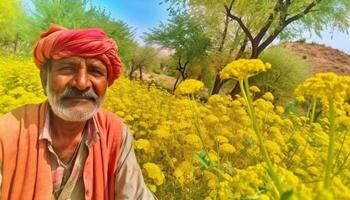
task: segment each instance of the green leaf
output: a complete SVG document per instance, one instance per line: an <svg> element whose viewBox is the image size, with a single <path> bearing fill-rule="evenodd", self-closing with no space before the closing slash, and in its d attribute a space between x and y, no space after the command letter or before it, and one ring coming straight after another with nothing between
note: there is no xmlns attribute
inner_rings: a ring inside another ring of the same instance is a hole
<svg viewBox="0 0 350 200"><path fill-rule="evenodd" d="M285 192L281 195L280 200L287 200L291 199L292 196L294 192L292 191L294 190L289 190Z"/></svg>

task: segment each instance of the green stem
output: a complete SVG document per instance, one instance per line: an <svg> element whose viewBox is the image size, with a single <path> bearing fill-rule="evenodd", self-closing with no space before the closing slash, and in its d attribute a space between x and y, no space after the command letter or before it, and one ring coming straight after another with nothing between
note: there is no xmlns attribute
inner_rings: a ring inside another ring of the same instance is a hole
<svg viewBox="0 0 350 200"><path fill-rule="evenodd" d="M200 131L200 129L198 125L199 123L198 117L199 113L197 109L198 109L196 103L194 102L196 102L194 97L192 93L191 96L190 94L191 99L190 103L193 109L193 110L191 109L195 116L195 120L194 124L196 129L197 134L199 137L201 141L204 151L208 154L209 151L204 142L204 140Z"/></svg>
<svg viewBox="0 0 350 200"><path fill-rule="evenodd" d="M243 80L239 80L239 85L243 96L247 104L248 113L250 117L251 118L252 118L251 111L250 105L249 107L248 104L247 94L246 94L243 82Z"/></svg>
<svg viewBox="0 0 350 200"><path fill-rule="evenodd" d="M272 163L269 156L259 128L258 125L251 97L249 90L249 85L248 78L244 79L244 88L242 83L241 86L242 93L247 101L250 114L252 121L252 125L258 139L261 152L264 160L267 165L267 169L270 176L273 181L275 186L280 194L284 193L283 192L283 187L281 182L276 172L274 171Z"/></svg>
<svg viewBox="0 0 350 200"><path fill-rule="evenodd" d="M324 186L325 189L329 189L331 185L331 175L333 168L334 151L335 137L335 128L334 124L335 118L334 104L333 99L329 99L329 139L328 154L325 166Z"/></svg>
<svg viewBox="0 0 350 200"><path fill-rule="evenodd" d="M315 119L315 113L317 101L316 97L313 97L312 102L312 108L310 120L310 123L313 123Z"/></svg>

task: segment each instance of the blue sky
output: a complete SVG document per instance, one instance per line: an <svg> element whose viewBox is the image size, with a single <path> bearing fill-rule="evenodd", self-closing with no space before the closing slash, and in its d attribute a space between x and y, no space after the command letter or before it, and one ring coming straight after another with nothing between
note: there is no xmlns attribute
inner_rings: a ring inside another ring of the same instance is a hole
<svg viewBox="0 0 350 200"><path fill-rule="evenodd" d="M137 40L141 41L140 37L142 33L147 31L151 28L157 27L161 21L166 22L168 18L167 5L159 5L160 0L93 0L94 3L104 8L111 13L114 18L122 20L129 24L129 25L135 29ZM350 55L350 36L344 33L334 32L332 35L330 30L327 30L322 33L322 39L315 35L305 34L304 37L307 42L314 42L327 45L341 50L346 52ZM350 28L349 31L350 34Z"/></svg>
<svg viewBox="0 0 350 200"><path fill-rule="evenodd" d="M166 10L168 6L164 4L160 5L158 0L92 0L96 5L100 5L108 11L109 11L114 18L122 20L129 24L135 31L135 32L139 42L141 37L142 33L146 32L151 28L157 27L161 21L166 22L168 17L168 13Z"/></svg>

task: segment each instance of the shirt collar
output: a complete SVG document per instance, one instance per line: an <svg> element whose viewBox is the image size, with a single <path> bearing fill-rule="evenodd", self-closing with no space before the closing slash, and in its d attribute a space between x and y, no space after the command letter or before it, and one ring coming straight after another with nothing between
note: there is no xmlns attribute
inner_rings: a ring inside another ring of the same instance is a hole
<svg viewBox="0 0 350 200"><path fill-rule="evenodd" d="M87 135L86 139L85 144L89 147L99 140L100 136L100 132L94 115L92 118L87 121L87 126L85 126L84 131ZM52 144L52 139L50 133L50 109L47 109L45 116L44 126L39 136L39 140L46 140L50 143L48 144Z"/></svg>

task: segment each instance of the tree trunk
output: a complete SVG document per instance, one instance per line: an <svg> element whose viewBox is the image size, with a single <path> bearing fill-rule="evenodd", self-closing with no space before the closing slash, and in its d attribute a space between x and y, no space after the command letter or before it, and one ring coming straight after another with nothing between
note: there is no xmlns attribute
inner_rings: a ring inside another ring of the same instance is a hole
<svg viewBox="0 0 350 200"><path fill-rule="evenodd" d="M178 82L180 78L180 76L179 74L174 84L173 89L173 91L174 93L177 87Z"/></svg>
<svg viewBox="0 0 350 200"><path fill-rule="evenodd" d="M232 90L231 89L230 95L233 100L237 98L236 96L239 92L240 94L240 89L238 80L235 85Z"/></svg>
<svg viewBox="0 0 350 200"><path fill-rule="evenodd" d="M131 63L129 75L129 79L132 80L133 78L133 74L136 69L134 68L136 68L135 65L134 61L131 61Z"/></svg>
<svg viewBox="0 0 350 200"><path fill-rule="evenodd" d="M258 58L259 54L259 53L258 49L259 45L258 43L253 43L255 42L251 43L252 47L252 52L250 58L250 59L254 59Z"/></svg>
<svg viewBox="0 0 350 200"><path fill-rule="evenodd" d="M13 48L14 53L17 53L18 49L19 42L19 38L18 34L16 34L16 38L14 44L14 50Z"/></svg>
<svg viewBox="0 0 350 200"><path fill-rule="evenodd" d="M180 68L179 71L183 80L185 80L187 78L185 73L185 69L184 68Z"/></svg>
<svg viewBox="0 0 350 200"><path fill-rule="evenodd" d="M215 78L215 80L211 94L211 95L218 94L224 82L223 79L222 81L219 75L219 74L218 72Z"/></svg>
<svg viewBox="0 0 350 200"><path fill-rule="evenodd" d="M138 69L139 67L139 76L140 80L143 80L142 73L142 65L139 65Z"/></svg>

